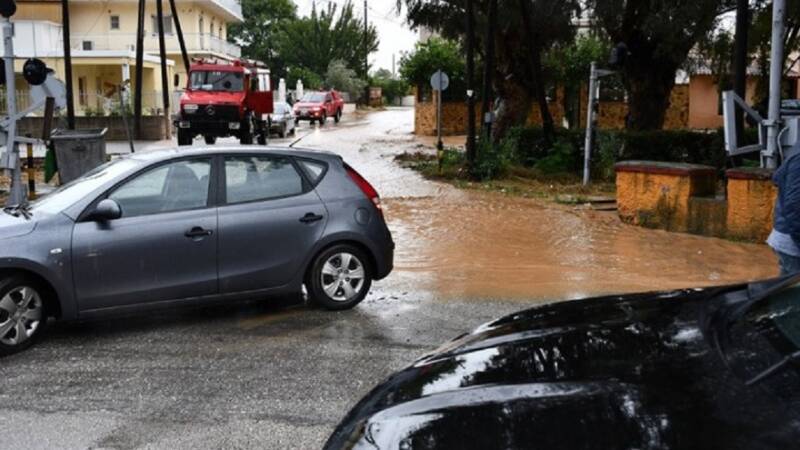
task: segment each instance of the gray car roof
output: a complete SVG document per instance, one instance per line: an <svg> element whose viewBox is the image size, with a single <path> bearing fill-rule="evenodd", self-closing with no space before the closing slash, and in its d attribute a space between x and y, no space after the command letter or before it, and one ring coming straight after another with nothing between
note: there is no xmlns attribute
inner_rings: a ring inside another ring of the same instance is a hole
<svg viewBox="0 0 800 450"><path fill-rule="evenodd" d="M255 153L261 153L275 155L295 156L320 159L328 161L341 160L340 156L332 152L321 150L280 147L269 147L253 145L251 146L225 146L203 147L185 147L171 148L131 154L124 156L130 158L147 162L161 161L184 156L196 156L226 154Z"/></svg>

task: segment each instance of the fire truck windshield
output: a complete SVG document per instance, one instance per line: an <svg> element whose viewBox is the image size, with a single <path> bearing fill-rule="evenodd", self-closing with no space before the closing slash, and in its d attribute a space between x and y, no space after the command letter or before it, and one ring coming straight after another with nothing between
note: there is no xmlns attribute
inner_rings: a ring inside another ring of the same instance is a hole
<svg viewBox="0 0 800 450"><path fill-rule="evenodd" d="M219 71L192 71L190 79L190 90L219 91L238 92L243 90L243 75L241 72Z"/></svg>

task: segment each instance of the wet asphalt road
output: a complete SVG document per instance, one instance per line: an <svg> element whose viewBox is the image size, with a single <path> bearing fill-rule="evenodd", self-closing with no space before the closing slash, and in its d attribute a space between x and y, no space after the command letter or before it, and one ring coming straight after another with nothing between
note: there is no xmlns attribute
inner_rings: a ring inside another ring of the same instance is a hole
<svg viewBox="0 0 800 450"><path fill-rule="evenodd" d="M374 184L385 201L388 220L397 242L396 269L388 279L376 283L365 301L354 310L332 313L301 304L295 299L267 299L252 303L78 324L53 324L39 346L0 362L0 448L233 448L318 449L348 409L386 376L448 340L491 319L551 299L579 297L602 293L714 284L770 276L774 271L774 257L763 247L623 226L612 214L597 215L543 204L534 200L511 199L430 182L392 162L396 153L421 150L412 134L413 110L394 109L362 117L349 117L337 126L330 122L323 129L302 124L295 138L270 142L283 147L298 138L297 146L331 150L339 153ZM221 140L218 145L235 144L230 140Z"/></svg>

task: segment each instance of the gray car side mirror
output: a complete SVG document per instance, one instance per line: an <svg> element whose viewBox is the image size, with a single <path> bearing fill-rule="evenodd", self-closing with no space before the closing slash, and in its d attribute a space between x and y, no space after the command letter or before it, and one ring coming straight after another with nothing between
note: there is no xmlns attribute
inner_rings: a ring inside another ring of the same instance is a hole
<svg viewBox="0 0 800 450"><path fill-rule="evenodd" d="M90 220L102 222L119 219L122 215L121 209L118 203L111 199L103 199L98 203L93 211L90 215Z"/></svg>

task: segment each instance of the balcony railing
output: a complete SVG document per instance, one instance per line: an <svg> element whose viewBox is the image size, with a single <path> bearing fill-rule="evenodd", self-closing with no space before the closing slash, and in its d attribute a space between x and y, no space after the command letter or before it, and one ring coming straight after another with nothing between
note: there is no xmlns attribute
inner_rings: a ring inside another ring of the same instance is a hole
<svg viewBox="0 0 800 450"><path fill-rule="evenodd" d="M40 57L57 57L63 55L62 44L62 28L60 24L46 21L22 20L14 20L14 34L13 43L15 56L21 58ZM4 46L1 38L0 41L0 52L4 52Z"/></svg>
<svg viewBox="0 0 800 450"><path fill-rule="evenodd" d="M108 33L79 36L72 36L71 41L71 48L75 51L102 51L125 50L134 51L136 42L136 35L132 33ZM184 39L188 52L194 53L203 52L214 52L236 58L241 57L241 48L216 36L206 33L184 33ZM158 39L157 35L149 33L145 36L144 45L145 50L149 53L157 53L159 49ZM165 38L166 51L170 53L180 52L180 48L176 34L167 34Z"/></svg>

